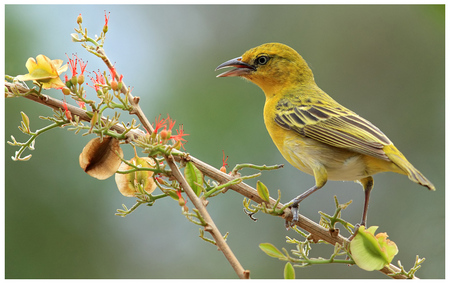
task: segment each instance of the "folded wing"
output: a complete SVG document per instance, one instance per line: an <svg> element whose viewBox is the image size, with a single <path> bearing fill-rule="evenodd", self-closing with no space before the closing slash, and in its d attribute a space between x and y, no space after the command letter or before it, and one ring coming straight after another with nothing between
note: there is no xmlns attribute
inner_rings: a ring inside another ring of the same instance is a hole
<svg viewBox="0 0 450 284"><path fill-rule="evenodd" d="M354 113L344 108L333 106L333 108L323 104L319 105L293 105L288 99L279 101L277 108L277 113L275 121L278 125L286 129L294 131L301 135L335 147L342 148L359 153L376 157L385 160L390 160L384 152L383 147L393 143L378 128L368 121Z"/></svg>

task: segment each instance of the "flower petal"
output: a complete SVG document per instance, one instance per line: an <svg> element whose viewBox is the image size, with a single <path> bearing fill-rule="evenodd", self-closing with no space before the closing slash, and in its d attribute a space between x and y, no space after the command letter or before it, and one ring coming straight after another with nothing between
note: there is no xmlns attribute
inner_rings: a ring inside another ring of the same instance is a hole
<svg viewBox="0 0 450 284"><path fill-rule="evenodd" d="M53 76L58 76L57 69L53 64L52 61L46 56L41 54L36 57L38 68L44 70Z"/></svg>
<svg viewBox="0 0 450 284"><path fill-rule="evenodd" d="M41 83L43 88L47 89L51 88L60 89L64 87L65 85L59 77L60 74L66 71L68 67L67 65L61 66L64 61L59 59L51 60L44 55L41 54L36 57L36 61L34 58L29 58L26 63L26 67L29 73L24 75L20 75L16 77L18 80L27 81L32 80L35 82Z"/></svg>
<svg viewBox="0 0 450 284"><path fill-rule="evenodd" d="M50 88L57 89L61 89L65 87L66 86L59 77L55 77L57 78L52 78L47 81L39 81L42 83L42 87L45 89L52 89Z"/></svg>
<svg viewBox="0 0 450 284"><path fill-rule="evenodd" d="M34 58L30 57L27 61L26 63L26 67L29 72L30 72L34 71L37 67L38 65Z"/></svg>

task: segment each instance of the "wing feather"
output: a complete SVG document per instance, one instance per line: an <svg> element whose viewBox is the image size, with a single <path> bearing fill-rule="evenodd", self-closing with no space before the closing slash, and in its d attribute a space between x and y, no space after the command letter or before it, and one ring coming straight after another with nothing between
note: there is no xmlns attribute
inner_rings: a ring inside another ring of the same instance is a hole
<svg viewBox="0 0 450 284"><path fill-rule="evenodd" d="M293 130L301 135L335 147L347 149L352 151L386 160L390 160L383 151L384 146L392 143L378 128L368 121L354 113L341 107L332 107L325 105L313 105L309 104L294 106L290 101L285 99L280 101L277 106L277 114L274 121L280 126L288 130Z"/></svg>

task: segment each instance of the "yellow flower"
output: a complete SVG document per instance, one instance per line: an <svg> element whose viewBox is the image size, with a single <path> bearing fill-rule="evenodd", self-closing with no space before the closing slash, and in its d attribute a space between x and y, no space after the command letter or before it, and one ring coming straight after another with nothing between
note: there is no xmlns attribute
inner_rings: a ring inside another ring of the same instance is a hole
<svg viewBox="0 0 450 284"><path fill-rule="evenodd" d="M44 89L48 89L52 88L59 89L63 88L65 85L59 77L60 74L66 71L68 67L67 65L61 66L63 64L63 60L58 59L54 60L50 60L49 58L44 55L38 55L35 59L30 57L26 63L26 67L29 73L24 75L18 75L16 79L24 81L33 80L33 81L41 84Z"/></svg>

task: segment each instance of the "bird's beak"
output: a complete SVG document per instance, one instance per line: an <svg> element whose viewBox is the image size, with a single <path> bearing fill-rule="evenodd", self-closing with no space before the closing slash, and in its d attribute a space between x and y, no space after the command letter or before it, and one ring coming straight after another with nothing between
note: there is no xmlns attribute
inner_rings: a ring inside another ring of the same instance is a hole
<svg viewBox="0 0 450 284"><path fill-rule="evenodd" d="M227 61L221 64L215 69L216 71L227 67L236 67L236 68L225 72L218 75L215 77L224 77L241 76L249 74L255 70L257 69L251 65L247 63L243 62L241 57L239 57Z"/></svg>

